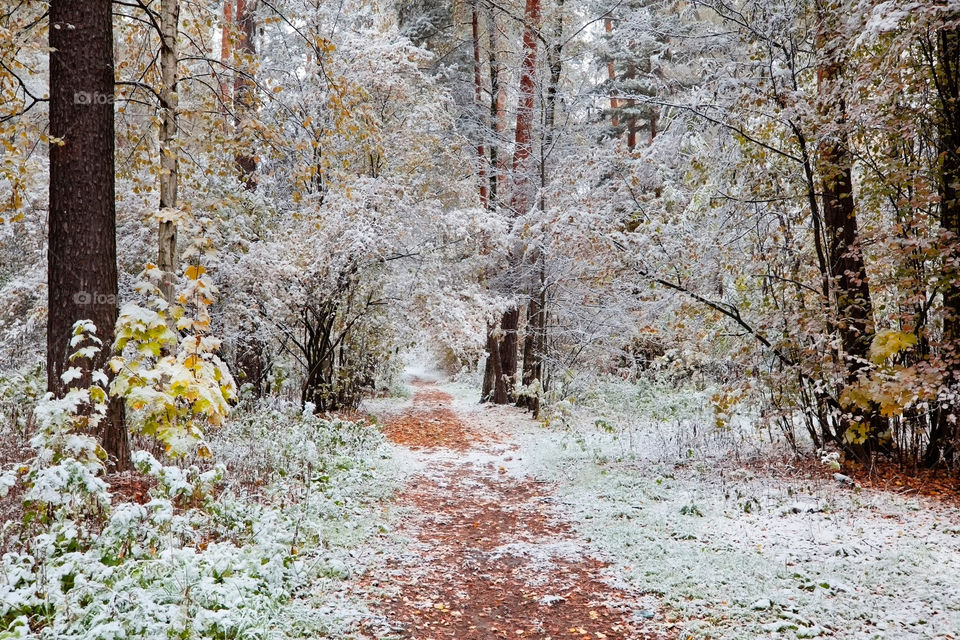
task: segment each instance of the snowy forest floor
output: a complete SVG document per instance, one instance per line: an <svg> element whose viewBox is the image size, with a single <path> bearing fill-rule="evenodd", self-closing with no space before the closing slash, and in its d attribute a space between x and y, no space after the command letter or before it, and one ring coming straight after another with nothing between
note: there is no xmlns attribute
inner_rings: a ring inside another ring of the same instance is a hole
<svg viewBox="0 0 960 640"><path fill-rule="evenodd" d="M389 511L394 530L374 541L383 553L356 584L372 607L362 634L380 639L584 638L956 638L960 627L960 510L919 495L838 484L829 474L789 473L789 465L766 465L762 458L745 459L715 446L712 455L663 451L668 440L654 427L632 434L626 446L623 435L585 425L546 429L515 408L477 405L472 388L414 380L412 398L370 400L364 409L380 418L406 480Z"/></svg>

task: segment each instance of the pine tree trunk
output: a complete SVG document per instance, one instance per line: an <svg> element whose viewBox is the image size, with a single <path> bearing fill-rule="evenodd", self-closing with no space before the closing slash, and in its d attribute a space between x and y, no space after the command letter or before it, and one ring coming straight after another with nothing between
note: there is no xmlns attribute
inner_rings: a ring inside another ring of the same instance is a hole
<svg viewBox="0 0 960 640"><path fill-rule="evenodd" d="M102 368L110 352L117 315L117 279L114 183L114 81L112 7L110 0L53 0L50 5L50 134L63 142L50 145L48 262L47 388L58 396L67 391L60 377L68 365L72 325L80 319L90 319L105 347L92 364ZM129 445L124 423L122 402L114 399L98 437L118 470L129 466Z"/></svg>
<svg viewBox="0 0 960 640"><path fill-rule="evenodd" d="M161 292L168 302L173 302L176 263L177 239L177 222L165 218L178 208L177 194L178 188L178 99L177 90L178 74L179 0L163 0L161 4L161 42L160 57L161 79L160 100L161 118L159 146L160 150L160 205L161 220L158 226L158 267L163 273Z"/></svg>
<svg viewBox="0 0 960 640"><path fill-rule="evenodd" d="M523 352L522 385L527 388L539 381L541 390L545 390L544 362L546 345L546 320L547 310L545 258L541 249L533 253L530 263L536 266L537 278L530 284ZM563 19L564 0L558 0L556 7L556 19L552 44L546 51L549 76L544 101L544 130L540 156L540 210L546 211L546 188L548 184L548 159L554 139L557 94L562 71ZM534 396L526 395L518 399L518 405L530 409L536 418L540 409L540 394Z"/></svg>
<svg viewBox="0 0 960 640"><path fill-rule="evenodd" d="M539 27L541 11L540 0L527 0L524 14L523 53L520 81L520 93L518 101L511 192L511 210L515 216L525 214L530 203L533 188L532 157L532 130L535 101L535 89L537 65L537 31ZM514 306L503 314L500 325L500 338L498 347L501 372L495 381L493 399L496 404L506 404L514 401L513 386L516 380L518 364L518 336L520 309ZM512 255L509 261L511 271L518 268L518 259Z"/></svg>
<svg viewBox="0 0 960 640"><path fill-rule="evenodd" d="M499 341L497 340L495 327L488 327L486 348L487 352L480 402L489 402L494 400L496 382L500 377L502 373L499 358Z"/></svg>
<svg viewBox="0 0 960 640"><path fill-rule="evenodd" d="M499 355L500 374L496 377L493 400L495 404L507 404L514 401L514 392L513 388L515 384L518 365L518 331L520 310L517 306L505 312L502 317L500 326Z"/></svg>
<svg viewBox="0 0 960 640"><path fill-rule="evenodd" d="M512 169L513 181L511 192L511 209L515 215L525 215L529 206L533 190L532 153L532 131L535 103L537 67L537 41L541 12L540 0L527 0L524 17L523 51L516 121L515 144Z"/></svg>
<svg viewBox="0 0 960 640"><path fill-rule="evenodd" d="M611 119L611 125L614 129L618 129L619 123L618 113L619 107L619 101L615 95L611 95L610 99ZM614 62L611 58L607 63L607 69L608 79L612 88L613 84L616 79L616 72ZM612 33L613 29L613 20L609 18L604 19L605 30L608 35Z"/></svg>
<svg viewBox="0 0 960 640"><path fill-rule="evenodd" d="M545 296L542 288L540 293L531 296L527 306L527 318L523 349L523 365L521 382L526 389L538 381L542 382L543 349L545 342ZM533 412L535 418L539 414L540 396L527 394L518 399L517 405Z"/></svg>

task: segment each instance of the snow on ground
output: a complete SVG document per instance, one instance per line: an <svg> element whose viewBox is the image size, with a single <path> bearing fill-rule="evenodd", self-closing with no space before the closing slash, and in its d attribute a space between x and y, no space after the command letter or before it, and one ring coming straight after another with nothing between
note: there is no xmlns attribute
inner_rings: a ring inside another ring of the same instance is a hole
<svg viewBox="0 0 960 640"><path fill-rule="evenodd" d="M514 478L532 477L553 485L552 507L556 517L572 521L592 552L614 563L605 572L610 585L661 596L671 613L658 623L666 630L676 621L685 638L788 638L833 637L847 640L955 638L960 630L960 510L923 498L838 484L826 470L821 478L787 478L748 460L766 447L759 436L742 430L720 434L696 412L667 419L631 418L629 430L585 412L571 412L558 428L545 428L513 408L478 405L476 389L463 384L443 384L440 388L454 397L453 408L465 422L482 429L509 432L519 446L510 456L475 450L465 452L433 451L434 462L425 462L423 454L398 449L396 454L413 474L436 462L470 459L479 466L497 460ZM379 401L380 408L409 406L409 401ZM504 550L522 554L529 551L509 544Z"/></svg>
<svg viewBox="0 0 960 640"><path fill-rule="evenodd" d="M935 502L888 492L868 491L837 483L825 472L825 480L791 480L729 463L730 459L676 458L670 463L664 452L641 448L626 456L621 441L582 422L570 430L524 430L520 451L534 477L557 480L558 508L578 522L581 533L616 562L608 574L611 582L663 595L691 636L711 638L802 638L823 636L849 639L954 638L960 629L960 511Z"/></svg>

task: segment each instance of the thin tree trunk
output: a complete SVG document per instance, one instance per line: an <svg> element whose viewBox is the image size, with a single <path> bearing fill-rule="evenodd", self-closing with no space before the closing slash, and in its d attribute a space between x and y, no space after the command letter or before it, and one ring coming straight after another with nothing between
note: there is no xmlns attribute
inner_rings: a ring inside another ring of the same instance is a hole
<svg viewBox="0 0 960 640"><path fill-rule="evenodd" d="M254 35L255 31L255 22L253 13L255 9L256 0L236 0L235 18L238 33L237 50L247 58L253 59L256 54ZM244 138L246 126L245 121L255 110L255 88L249 79L238 73L235 77L234 86L234 108L236 113L238 134ZM256 190L256 180L254 175L257 169L258 164L256 156L252 149L247 148L237 154L235 161L244 179L246 188L250 190Z"/></svg>
<svg viewBox="0 0 960 640"><path fill-rule="evenodd" d="M492 128L490 142L488 209L498 208L502 182L501 177L505 175L504 159L507 155L499 153L500 143L503 137L505 114L505 87L502 81L502 71L498 56L498 33L495 12L495 8L491 2L487 10L488 52L488 64L490 80L490 94L489 117ZM499 356L499 331L497 325L493 324L488 327L483 387L481 393L481 402L494 401L496 382L502 375Z"/></svg>
<svg viewBox="0 0 960 640"><path fill-rule="evenodd" d="M635 113L636 101L633 97L626 100L626 106L628 110L627 121L627 147L629 151L633 151L637 143L637 119ZM635 62L631 61L628 65L627 70L623 78L628 81L636 79L637 74Z"/></svg>
<svg viewBox="0 0 960 640"><path fill-rule="evenodd" d="M478 8L478 0L472 0L471 6L473 58L473 69L475 97L475 104L479 121L478 124L477 143L476 147L478 166L479 195L482 207L487 208L489 204L486 164L486 153L483 141L483 133L486 125L482 120L482 74L479 17Z"/></svg>
<svg viewBox="0 0 960 640"><path fill-rule="evenodd" d="M232 103L232 92L228 74L228 69L233 65L232 34L234 22L234 5L237 0L223 0L223 22L221 30L221 62L223 66L220 79L221 107L225 112L230 110Z"/></svg>
<svg viewBox="0 0 960 640"><path fill-rule="evenodd" d="M48 260L47 389L60 397L67 389L60 377L68 366L72 325L80 319L92 320L105 347L90 365L101 369L110 354L117 314L117 280L114 176L114 79L112 9L111 0L53 0L50 4L49 28L50 62L50 134L63 142L50 145ZM129 466L129 447L121 400L114 399L98 436L117 470Z"/></svg>
<svg viewBox="0 0 960 640"><path fill-rule="evenodd" d="M161 42L160 59L161 77L160 100L161 117L160 134L160 221L158 227L158 267L164 273L160 291L168 302L173 302L176 261L177 239L177 222L170 218L178 208L178 97L177 93L178 73L178 50L179 0L164 0L161 4Z"/></svg>
<svg viewBox="0 0 960 640"><path fill-rule="evenodd" d="M611 125L615 130L619 125L618 113L619 101L615 95L611 95L610 99L611 117ZM613 85L616 79L616 72L614 62L611 58L607 63L607 67L608 79L610 82L611 89L613 89ZM607 17L604 21L605 30L609 37L613 30L613 20Z"/></svg>
<svg viewBox="0 0 960 640"><path fill-rule="evenodd" d="M499 147L504 135L506 127L506 84L503 80L503 71L498 52L498 30L494 6L490 3L487 14L488 48L488 62L490 81L490 122L493 130L490 145L489 179L490 183L488 204L490 208L498 207L498 199L503 197L502 189L503 183L502 177L506 175L506 154L499 153Z"/></svg>

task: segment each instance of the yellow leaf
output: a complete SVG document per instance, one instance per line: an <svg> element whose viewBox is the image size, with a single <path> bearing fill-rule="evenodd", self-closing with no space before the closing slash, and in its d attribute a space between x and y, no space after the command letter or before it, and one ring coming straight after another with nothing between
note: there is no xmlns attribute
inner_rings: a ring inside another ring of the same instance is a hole
<svg viewBox="0 0 960 640"><path fill-rule="evenodd" d="M188 279L193 280L197 280L201 275L205 273L205 267L198 265L191 265L185 270L185 275Z"/></svg>
<svg viewBox="0 0 960 640"><path fill-rule="evenodd" d="M870 360L875 364L881 364L888 358L917 344L917 338L915 334L889 329L878 332L875 336L870 347L869 354Z"/></svg>

